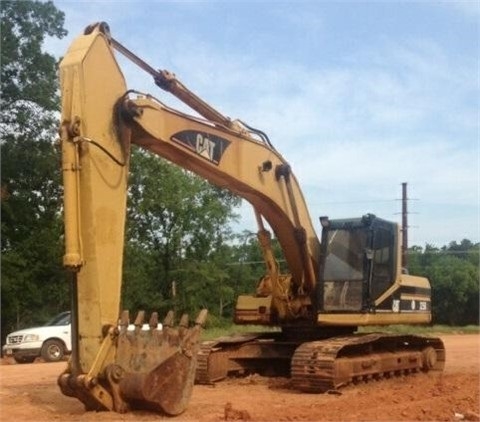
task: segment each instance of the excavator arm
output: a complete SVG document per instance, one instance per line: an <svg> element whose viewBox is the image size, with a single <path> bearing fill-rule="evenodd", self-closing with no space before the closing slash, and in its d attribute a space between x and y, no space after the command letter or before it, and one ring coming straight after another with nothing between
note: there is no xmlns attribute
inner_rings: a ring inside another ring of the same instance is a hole
<svg viewBox="0 0 480 422"><path fill-rule="evenodd" d="M318 262L319 242L312 225L303 194L288 164L273 147L264 133L256 130L239 121L233 121L216 110L189 90L169 71L156 71L112 38L112 45L153 76L157 85L174 95L202 116L204 120L193 117L166 106L149 95L141 95L135 100L124 99L120 113L134 132L128 136L131 142L141 146L183 167L192 171L216 185L230 190L253 204L256 215L265 217L277 235L296 283L306 285L306 290L311 291L316 281L312 264Z"/></svg>
<svg viewBox="0 0 480 422"><path fill-rule="evenodd" d="M309 291L313 289L315 278L313 270L318 256L318 241L311 225L307 209L297 181L291 172L290 168L281 155L267 145L227 128L180 113L156 101L150 97L133 99L125 99L121 105L121 114L130 114L131 120L124 132L130 131L130 141L201 176L217 186L227 189L250 202L258 213L267 220L278 238L283 250L295 283Z"/></svg>
<svg viewBox="0 0 480 422"><path fill-rule="evenodd" d="M317 281L314 268L319 262L319 242L313 227L302 192L288 164L274 148L265 134L238 120L233 120L223 115L191 91L170 72L166 70L157 71L109 35L108 30L103 32L109 36L110 45L151 75L158 86L176 97L198 113L205 120L199 120L168 107L148 95L142 95L147 101L141 105L125 98L119 115L124 116L123 121L137 123L140 136L126 135L131 142L142 146L185 168L189 169L218 186L226 188L244 198L253 205L259 228L259 242L264 245L265 254L268 255L262 213L266 218L278 237L293 276L293 283L311 294ZM228 160L220 165L220 159L230 144L234 145L226 156ZM184 135L175 137L170 131L177 125ZM179 145L189 148L194 155L187 159L185 153ZM157 109L157 113L152 113L148 116L142 116L145 108ZM209 132L212 126L221 132L219 136ZM146 143L141 132L146 132L146 137L154 141ZM198 156L205 158L213 165L207 165L203 160L197 160ZM270 207L264 196L269 196L274 208ZM264 176L273 169L274 178ZM271 159L272 153L276 160L275 166ZM250 146L245 145L245 141L252 142ZM270 259L265 257L268 268ZM201 125L195 128L195 122ZM295 239L292 243L292 232ZM190 129L189 135L184 134ZM230 179L227 184L224 179Z"/></svg>

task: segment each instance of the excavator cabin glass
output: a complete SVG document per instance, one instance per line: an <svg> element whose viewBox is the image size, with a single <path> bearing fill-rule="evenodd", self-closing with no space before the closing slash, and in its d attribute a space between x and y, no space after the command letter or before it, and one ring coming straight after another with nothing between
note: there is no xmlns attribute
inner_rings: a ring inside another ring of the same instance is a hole
<svg viewBox="0 0 480 422"><path fill-rule="evenodd" d="M394 283L396 272L396 224L388 222L372 215L368 215L360 219L331 220L324 226L322 236L322 257L319 288L320 310L324 312L354 312L371 310L374 301Z"/></svg>

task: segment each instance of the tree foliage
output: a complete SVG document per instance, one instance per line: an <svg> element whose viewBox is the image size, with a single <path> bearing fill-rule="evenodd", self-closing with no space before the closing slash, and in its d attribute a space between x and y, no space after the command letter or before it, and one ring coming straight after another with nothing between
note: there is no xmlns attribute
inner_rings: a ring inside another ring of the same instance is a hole
<svg viewBox="0 0 480 422"><path fill-rule="evenodd" d="M20 102L30 102L46 110L54 110L58 108L57 79L55 75L56 58L42 50L42 44L46 36L62 38L68 32L63 28L64 20L64 14L56 8L52 2L26 1L14 1L9 0L0 2L2 29L1 33L2 59L1 73L2 87L2 111Z"/></svg>
<svg viewBox="0 0 480 422"><path fill-rule="evenodd" d="M432 288L432 299L433 317L435 322L453 325L479 324L479 297L480 293L479 282L479 244L474 244L465 238L459 243L453 241L441 248L436 248L431 245L426 245L425 249L414 247L410 249L409 265L411 274L426 276L430 281Z"/></svg>
<svg viewBox="0 0 480 422"><path fill-rule="evenodd" d="M64 14L56 9L52 2L22 1L1 1L1 67L2 93L0 101L1 167L1 203L2 221L1 226L2 302L2 332L24 324L37 322L47 318L53 313L68 305L68 297L61 269L61 244L59 163L54 144L58 122L55 112L58 108L56 62L54 57L42 51L42 44L46 36L63 37L66 33L63 27Z"/></svg>
<svg viewBox="0 0 480 422"><path fill-rule="evenodd" d="M209 307L219 299L220 290L216 289L216 284L227 278L222 260L218 255L224 244L232 236L228 224L235 216L233 209L238 203L238 198L209 184L204 180L166 161L141 150L133 150L129 193L127 235L128 243L126 251L124 287L124 305L131 307L156 308L164 311L169 307L192 312L202 307ZM140 261L144 268L138 270ZM150 293L145 295L141 291Z"/></svg>

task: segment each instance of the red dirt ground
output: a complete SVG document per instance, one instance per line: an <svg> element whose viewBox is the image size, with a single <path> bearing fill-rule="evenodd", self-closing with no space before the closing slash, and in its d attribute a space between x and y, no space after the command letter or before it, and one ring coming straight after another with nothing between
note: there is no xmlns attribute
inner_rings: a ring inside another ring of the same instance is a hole
<svg viewBox="0 0 480 422"><path fill-rule="evenodd" d="M0 419L12 421L152 421L166 419L174 421L192 421L209 422L238 419L256 421L439 421L479 420L479 377L480 367L479 363L480 335L441 335L447 351L447 361L444 373L418 374L392 379L348 386L337 395L323 394L304 394L288 389L289 380L284 378L269 379L255 375L242 379L230 379L213 386L195 386L189 409L179 417L173 418L143 411L136 411L122 415L111 412L85 412L82 404L75 399L63 396L56 385L56 379L65 366L65 362L53 364L39 363L19 365L4 360L0 368ZM233 408L226 411L227 402Z"/></svg>

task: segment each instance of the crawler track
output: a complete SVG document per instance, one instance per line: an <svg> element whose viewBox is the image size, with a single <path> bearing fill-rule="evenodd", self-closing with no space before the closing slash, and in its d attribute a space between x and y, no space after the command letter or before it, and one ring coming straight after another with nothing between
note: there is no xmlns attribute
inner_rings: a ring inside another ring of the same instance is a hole
<svg viewBox="0 0 480 422"><path fill-rule="evenodd" d="M284 340L279 333L251 333L232 336L202 343L200 350L197 356L197 366L195 380L196 384L211 384L225 378L230 375L245 375L251 373L259 373L277 376L287 376L289 372L290 362L298 343Z"/></svg>
<svg viewBox="0 0 480 422"><path fill-rule="evenodd" d="M386 377L420 371L442 371L445 363L445 349L442 341L437 338L413 335L402 335L375 333L342 336L302 343L285 340L282 335L262 334L248 334L224 338L203 343L198 354L195 382L199 384L211 384L232 375L239 375L257 372L275 376L288 374L290 369L293 388L304 392L319 393L337 389L352 382Z"/></svg>
<svg viewBox="0 0 480 422"><path fill-rule="evenodd" d="M263 334L242 334L228 337L223 337L215 340L203 342L197 356L197 366L195 378L196 384L211 384L225 378L230 373L246 370L247 366L243 367L236 364L236 359L238 358L243 345L254 345L258 339L262 338Z"/></svg>
<svg viewBox="0 0 480 422"><path fill-rule="evenodd" d="M368 334L334 338L325 340L304 343L298 347L293 356L291 366L292 386L296 389L306 392L317 393L333 390L357 380L365 380L404 373L433 370L442 371L445 363L445 349L441 339L411 335L401 335L379 334Z"/></svg>

